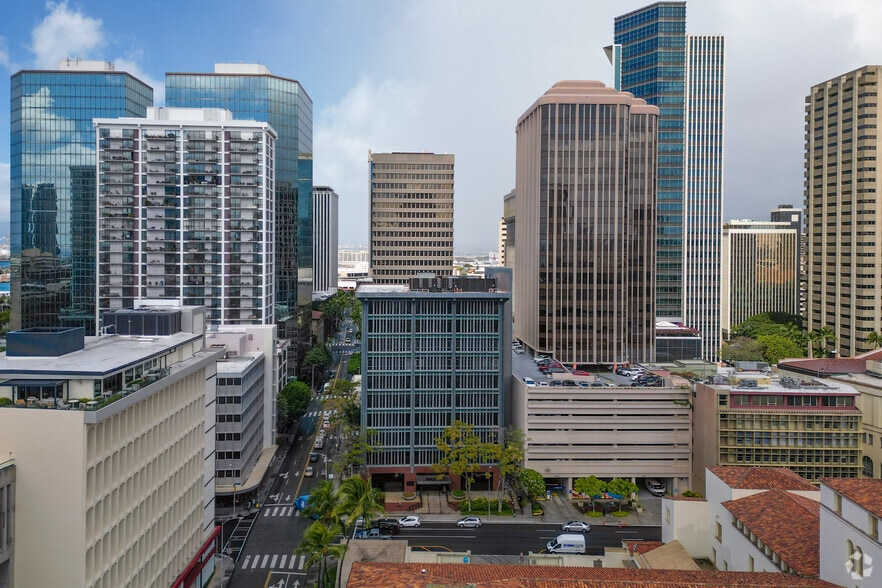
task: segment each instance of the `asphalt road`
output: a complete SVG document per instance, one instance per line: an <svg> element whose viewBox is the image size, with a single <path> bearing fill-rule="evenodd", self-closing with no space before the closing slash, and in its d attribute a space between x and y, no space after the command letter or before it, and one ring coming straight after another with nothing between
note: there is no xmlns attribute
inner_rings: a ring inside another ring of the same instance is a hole
<svg viewBox="0 0 882 588"><path fill-rule="evenodd" d="M420 528L403 528L391 540L407 540L411 548L420 547L430 550L470 551L475 555L516 555L529 552L537 553L544 549L548 541L556 537L562 532L559 525L546 524L514 524L486 523L480 528L459 528L452 522L447 523L423 522ZM622 539L637 540L661 540L661 527L632 527L592 526L592 530L587 535L588 554L601 555L604 547L621 547Z"/></svg>

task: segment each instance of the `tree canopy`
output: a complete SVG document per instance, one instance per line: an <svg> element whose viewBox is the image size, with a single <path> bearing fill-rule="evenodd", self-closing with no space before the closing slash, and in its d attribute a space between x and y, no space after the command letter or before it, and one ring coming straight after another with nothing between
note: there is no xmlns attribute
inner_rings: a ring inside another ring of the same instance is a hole
<svg viewBox="0 0 882 588"><path fill-rule="evenodd" d="M474 426L456 419L451 426L447 426L440 437L435 438L435 444L442 454L440 460L431 467L438 473L448 472L452 476L463 476L466 480L466 491L469 508L471 511L471 488L475 475L479 473L482 465L493 462L496 451L493 444L484 442L478 434L474 432Z"/></svg>
<svg viewBox="0 0 882 588"><path fill-rule="evenodd" d="M803 347L796 342L789 338L781 335L772 334L757 336L757 340L763 347L763 354L764 360L770 364L776 364L781 360L787 358L796 358L803 357Z"/></svg>
<svg viewBox="0 0 882 588"><path fill-rule="evenodd" d="M312 397L312 393L309 386L304 382L296 380L287 384L279 393L277 411L279 419L285 427L292 422L299 419L305 414Z"/></svg>
<svg viewBox="0 0 882 588"><path fill-rule="evenodd" d="M347 363L347 372L350 376L358 374L361 372L361 352L357 352L353 353Z"/></svg>
<svg viewBox="0 0 882 588"><path fill-rule="evenodd" d="M528 499L532 501L545 493L545 482L543 476L535 470L531 469L523 469L520 475L521 486Z"/></svg>
<svg viewBox="0 0 882 588"><path fill-rule="evenodd" d="M742 336L727 341L723 342L720 353L720 358L727 362L738 361L764 361L764 345L758 340Z"/></svg>

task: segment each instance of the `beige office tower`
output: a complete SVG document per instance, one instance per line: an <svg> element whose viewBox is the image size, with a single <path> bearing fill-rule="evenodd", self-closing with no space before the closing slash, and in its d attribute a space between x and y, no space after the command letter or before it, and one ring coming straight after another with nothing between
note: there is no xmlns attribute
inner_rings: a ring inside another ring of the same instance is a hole
<svg viewBox="0 0 882 588"><path fill-rule="evenodd" d="M517 129L515 205L517 252L514 270L515 337L534 352L549 353L570 365L654 361L656 156L658 107L595 81L565 81L555 84L518 119Z"/></svg>
<svg viewBox="0 0 882 588"><path fill-rule="evenodd" d="M814 86L806 100L805 212L806 223L808 299L806 328L813 331L830 328L836 339L827 341L827 352L849 357L873 349L867 338L873 332L882 332L882 314L879 310L882 293L882 240L878 231L882 228L881 181L877 170L879 82L882 65L863 67Z"/></svg>
<svg viewBox="0 0 882 588"><path fill-rule="evenodd" d="M369 153L371 184L370 215L370 275L376 284L405 284L418 273L431 273L441 276L448 276L453 274L454 155L427 153Z"/></svg>

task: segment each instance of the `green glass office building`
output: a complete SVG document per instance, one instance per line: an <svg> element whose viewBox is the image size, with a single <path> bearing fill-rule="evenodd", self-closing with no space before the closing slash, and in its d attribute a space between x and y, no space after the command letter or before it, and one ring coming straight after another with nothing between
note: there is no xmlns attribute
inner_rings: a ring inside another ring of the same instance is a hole
<svg viewBox="0 0 882 588"><path fill-rule="evenodd" d="M63 60L57 70L22 70L11 76L11 181L10 185L11 247L11 325L13 329L37 327L82 326L89 335L97 330L95 309L96 297L96 136L93 118L142 117L153 103L153 88L127 73L115 70L112 63L97 61Z"/></svg>
<svg viewBox="0 0 882 588"><path fill-rule="evenodd" d="M274 75L265 66L258 64L216 64L214 73L166 73L166 105L170 107L221 108L232 111L236 119L268 122L278 134L275 163L276 199L275 273L276 277L276 318L283 326L288 318L298 315L297 308L309 310L312 294L312 194L313 182L312 159L312 101L298 81ZM294 338L293 333L282 327L279 338Z"/></svg>
<svg viewBox="0 0 882 588"><path fill-rule="evenodd" d="M613 76L616 89L628 92L659 108L658 135L658 164L656 282L657 317L680 322L699 330L702 338L702 359L717 359L720 346L720 265L722 241L724 102L724 38L720 35L686 35L686 1L654 3L616 18L614 25L614 45L605 49L614 69Z"/></svg>

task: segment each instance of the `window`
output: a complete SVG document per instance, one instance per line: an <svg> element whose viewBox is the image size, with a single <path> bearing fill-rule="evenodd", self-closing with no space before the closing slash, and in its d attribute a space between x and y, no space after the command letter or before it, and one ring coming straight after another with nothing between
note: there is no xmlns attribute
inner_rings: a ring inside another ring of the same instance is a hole
<svg viewBox="0 0 882 588"><path fill-rule="evenodd" d="M869 514L870 523L870 536L874 539L878 540L879 536L878 530L879 524L879 518Z"/></svg>
<svg viewBox="0 0 882 588"><path fill-rule="evenodd" d="M754 559L752 556L748 556L748 571L753 573L754 569Z"/></svg>
<svg viewBox="0 0 882 588"><path fill-rule="evenodd" d="M836 513L841 515L842 511L842 497L838 493L834 495L834 510Z"/></svg>
<svg viewBox="0 0 882 588"><path fill-rule="evenodd" d="M722 526L719 522L715 522L715 537L718 542L722 542Z"/></svg>

